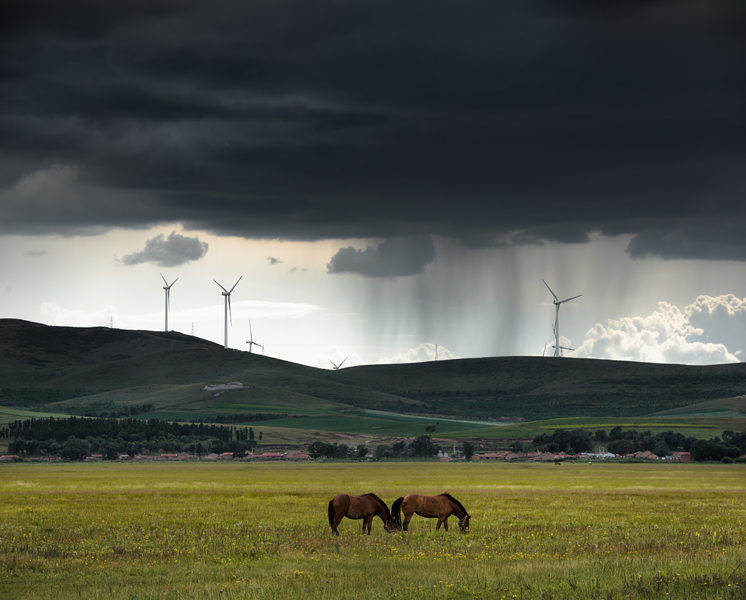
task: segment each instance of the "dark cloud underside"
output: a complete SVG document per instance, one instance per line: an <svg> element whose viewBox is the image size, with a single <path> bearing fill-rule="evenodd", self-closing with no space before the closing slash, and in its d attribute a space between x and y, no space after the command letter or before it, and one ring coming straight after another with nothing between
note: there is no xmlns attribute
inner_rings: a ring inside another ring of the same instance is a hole
<svg viewBox="0 0 746 600"><path fill-rule="evenodd" d="M341 248L331 259L327 266L328 273L352 273L372 277L392 277L413 275L423 273L426 266L434 260L436 254L431 236L416 236L404 238L396 238L384 241L375 247L368 247L364 250L349 247Z"/></svg>
<svg viewBox="0 0 746 600"><path fill-rule="evenodd" d="M176 266L201 259L207 253L208 247L207 242L202 242L197 238L187 237L173 232L167 237L160 234L148 240L143 250L125 256L120 260L127 265L134 265L149 262L162 266Z"/></svg>
<svg viewBox="0 0 746 600"><path fill-rule="evenodd" d="M211 3L157 0L104 6L96 2L4 2L0 12L0 201L3 229L27 233L182 221L187 227L252 237L303 239L448 235L471 245L585 240L590 230L637 234L630 255L743 259L746 240L735 239L724 249L721 229L745 221L746 103L746 5L739 0L561 1L526 0L416 3L407 1L289 3L278 0ZM49 180L67 173L63 186Z"/></svg>

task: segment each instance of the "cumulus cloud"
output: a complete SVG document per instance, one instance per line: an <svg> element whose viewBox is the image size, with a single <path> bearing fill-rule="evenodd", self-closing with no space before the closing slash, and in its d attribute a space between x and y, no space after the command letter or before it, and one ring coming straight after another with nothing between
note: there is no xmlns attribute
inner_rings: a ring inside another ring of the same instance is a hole
<svg viewBox="0 0 746 600"><path fill-rule="evenodd" d="M716 296L701 295L691 304L685 308L687 318L691 324L702 330L701 339L706 342L723 343L742 359L741 353L746 349L746 298L739 298L732 294Z"/></svg>
<svg viewBox="0 0 746 600"><path fill-rule="evenodd" d="M116 307L110 305L90 310L73 309L51 302L43 302L40 306L40 312L45 322L51 325L72 326L79 327L108 326L112 323L117 328L152 329L154 323L162 323L162 312L139 314L121 314ZM280 302L253 300L235 301L232 306L233 321L256 319L300 319L323 309L316 305L308 303ZM168 316L175 321L186 323L193 322L204 323L218 320L222 325L223 313L223 303L206 306L170 311Z"/></svg>
<svg viewBox="0 0 746 600"><path fill-rule="evenodd" d="M173 232L166 238L162 233L147 241L143 250L125 256L120 260L127 265L132 265L149 262L162 266L172 267L198 260L205 256L209 244L200 241L197 237L191 238Z"/></svg>
<svg viewBox="0 0 746 600"><path fill-rule="evenodd" d="M586 334L583 343L577 350L574 356L663 363L712 364L739 362L746 336L746 300L730 294L715 297L704 295L699 296L694 302L682 308L668 302L659 302L656 309L648 315L624 317L608 320L605 324L597 323Z"/></svg>
<svg viewBox="0 0 746 600"><path fill-rule="evenodd" d="M451 350L441 345L437 345L433 343L422 343L415 347L396 353L392 357L383 358L378 361L379 364L404 363L409 363L424 362L438 360L447 360L459 358L459 356L455 355Z"/></svg>
<svg viewBox="0 0 746 600"><path fill-rule="evenodd" d="M44 302L40 304L39 310L45 322L51 325L60 326L85 327L99 327L112 325L118 328L124 325L116 308L110 305L89 311L78 309L70 309L51 302Z"/></svg>
<svg viewBox="0 0 746 600"><path fill-rule="evenodd" d="M351 246L340 249L331 259L327 266L328 273L354 273L369 277L392 277L413 275L423 273L427 265L434 260L436 253L431 236L418 236L412 237L387 239L375 247L370 246L364 250L357 249Z"/></svg>
<svg viewBox="0 0 746 600"><path fill-rule="evenodd" d="M308 303L282 302L251 300L237 300L232 303L232 316L234 321L256 319L299 319L323 309L319 306ZM184 320L199 321L206 321L223 318L223 303L219 304L169 313Z"/></svg>

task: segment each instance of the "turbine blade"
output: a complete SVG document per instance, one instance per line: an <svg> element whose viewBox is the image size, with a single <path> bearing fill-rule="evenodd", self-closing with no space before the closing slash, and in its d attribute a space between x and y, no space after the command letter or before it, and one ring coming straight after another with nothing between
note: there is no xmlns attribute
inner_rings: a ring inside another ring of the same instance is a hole
<svg viewBox="0 0 746 600"><path fill-rule="evenodd" d="M574 299L578 298L582 296L582 294L578 295L565 299L561 301L559 301L560 305L562 303L568 302Z"/></svg>
<svg viewBox="0 0 746 600"><path fill-rule="evenodd" d="M162 274L161 272L160 275L161 276L163 281L164 281L164 285L165 283L167 287L168 285L168 284L165 278Z"/></svg>
<svg viewBox="0 0 746 600"><path fill-rule="evenodd" d="M550 292L554 298L555 300L559 300L557 296L549 286L546 282L545 280L542 280L547 288Z"/></svg>
<svg viewBox="0 0 746 600"><path fill-rule="evenodd" d="M337 368L337 365L332 361L330 360L332 359L328 359L331 364L332 364L335 369Z"/></svg>
<svg viewBox="0 0 746 600"><path fill-rule="evenodd" d="M241 275L234 285L228 293L232 293L232 292L238 284L242 277L242 275Z"/></svg>
<svg viewBox="0 0 746 600"><path fill-rule="evenodd" d="M250 337L252 344L253 342L253 332L252 330L251 321L249 321L250 331Z"/></svg>
<svg viewBox="0 0 746 600"><path fill-rule="evenodd" d="M348 357L344 357L346 358L340 363L338 368L342 366L346 361Z"/></svg>
<svg viewBox="0 0 746 600"><path fill-rule="evenodd" d="M220 283L215 280L213 280L224 292L228 293L228 292Z"/></svg>
<svg viewBox="0 0 746 600"><path fill-rule="evenodd" d="M168 286L169 288L173 286L179 278L178 277Z"/></svg>
<svg viewBox="0 0 746 600"><path fill-rule="evenodd" d="M230 321L231 327L232 325L232 311L231 306L230 293L225 297L227 297L228 309Z"/></svg>

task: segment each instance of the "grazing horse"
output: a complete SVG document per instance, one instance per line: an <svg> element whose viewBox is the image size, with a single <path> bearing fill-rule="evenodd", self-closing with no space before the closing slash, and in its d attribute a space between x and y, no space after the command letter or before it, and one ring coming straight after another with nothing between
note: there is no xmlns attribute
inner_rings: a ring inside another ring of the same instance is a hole
<svg viewBox="0 0 746 600"><path fill-rule="evenodd" d="M368 493L361 496L342 494L336 496L328 503L328 519L333 534L340 536L337 527L345 516L351 519L363 519L362 532L370 534L374 516L379 516L384 523L384 528L388 533L396 530L393 518L387 504L373 493Z"/></svg>
<svg viewBox="0 0 746 600"><path fill-rule="evenodd" d="M444 493L436 496L429 496L413 494L398 498L392 505L392 512L397 529L408 531L408 526L413 513L428 518L438 518L436 532L443 525L446 531L448 530L448 516L455 515L459 520L459 527L462 532L468 532L470 516L461 503L448 493ZM404 512L404 522L401 521L401 512Z"/></svg>

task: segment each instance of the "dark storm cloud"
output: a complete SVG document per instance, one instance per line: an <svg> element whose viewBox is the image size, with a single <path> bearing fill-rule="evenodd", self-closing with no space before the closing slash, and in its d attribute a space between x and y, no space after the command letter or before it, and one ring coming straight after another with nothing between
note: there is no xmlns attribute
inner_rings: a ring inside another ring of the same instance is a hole
<svg viewBox="0 0 746 600"><path fill-rule="evenodd" d="M743 240L744 236L743 222L729 223L723 223L714 232L695 226L683 227L679 230L652 230L636 235L629 243L626 251L632 258L641 259L652 257L667 259L686 259L729 260L746 261L746 245Z"/></svg>
<svg viewBox="0 0 746 600"><path fill-rule="evenodd" d="M176 266L201 259L207 253L208 247L207 242L202 242L197 238L187 237L173 232L167 237L160 234L148 240L143 250L124 256L120 261L127 265L133 265L147 262L151 262L160 266Z"/></svg>
<svg viewBox="0 0 746 600"><path fill-rule="evenodd" d="M372 277L393 277L413 275L423 273L426 266L434 260L436 254L431 236L420 236L405 238L397 238L386 240L374 247L367 247L364 251L350 246L342 248L333 256L327 266L328 273L352 273Z"/></svg>
<svg viewBox="0 0 746 600"><path fill-rule="evenodd" d="M730 236L724 246L722 229L745 222L746 104L746 4L739 0L666 0L648 1L534 0L445 2L378 1L301 3L270 0L252 2L140 1L109 5L96 2L7 2L0 9L0 208L0 231L65 233L119 226L133 227L178 221L186 227L248 237L295 239L364 238L445 235L472 246L586 241L590 231L634 234L630 256L745 259L746 238Z"/></svg>

